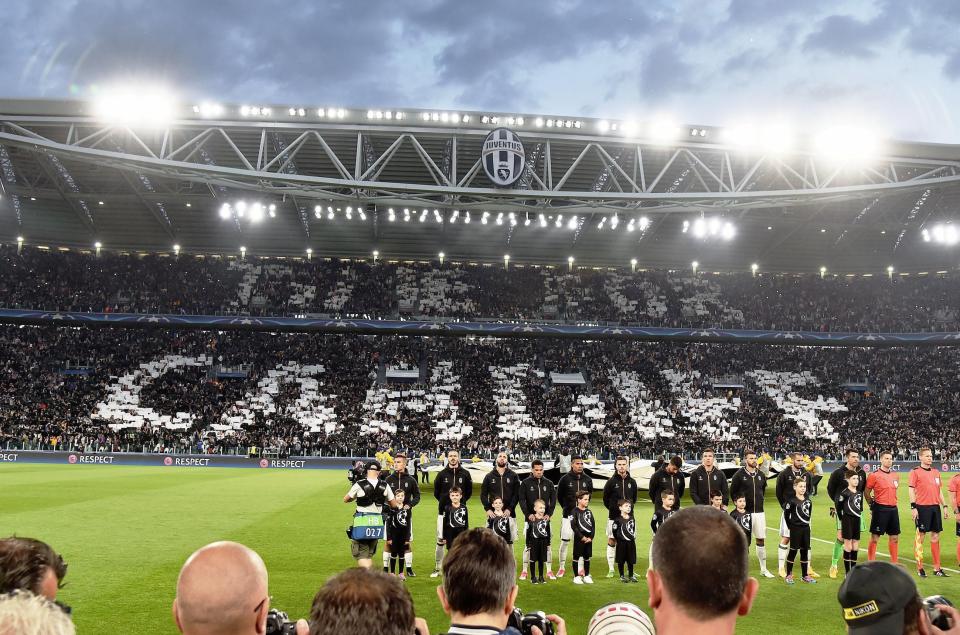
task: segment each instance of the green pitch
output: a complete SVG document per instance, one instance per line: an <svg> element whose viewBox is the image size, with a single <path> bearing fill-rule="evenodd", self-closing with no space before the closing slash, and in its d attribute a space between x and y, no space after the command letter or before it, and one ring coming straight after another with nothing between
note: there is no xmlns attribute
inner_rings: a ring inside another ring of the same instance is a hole
<svg viewBox="0 0 960 635"><path fill-rule="evenodd" d="M44 539L63 555L70 567L60 599L73 607L79 633L176 633L170 614L178 570L190 552L207 543L224 539L242 542L260 553L268 566L273 605L296 617L306 616L314 594L328 577L352 565L344 530L350 522L353 507L340 502L348 487L344 471L162 468L73 465L0 464L0 535L16 534ZM836 596L841 580L827 578L831 546L816 539L831 540L833 523L827 514L825 486L820 496L814 498L813 565L822 576L817 585L786 586L781 579L760 579L761 589L751 615L740 620L738 632L768 635L776 633L844 633ZM605 549L598 543L593 586L573 586L571 576L539 587L520 581L519 607L558 613L566 619L571 635L584 633L588 619L598 606L622 599L646 608L646 584L627 585L606 577ZM448 624L434 592L439 580L429 578L434 556L435 508L429 488L415 514L414 568L419 576L407 582L419 615L427 619L433 633L443 632ZM960 600L960 573L950 578L919 581L922 594L940 593L955 601ZM956 570L954 520L945 522L943 564ZM906 511L902 512L901 562L913 557L913 533ZM640 531L638 575L644 576L649 542L649 531ZM780 514L771 487L767 502L768 527L776 529ZM777 550L774 532L768 531L768 567L776 572ZM483 518L477 494L469 504L474 526ZM651 513L649 502L638 506L638 524L645 526ZM758 564L751 547L751 573L758 575ZM860 548L861 561L866 559L866 540ZM603 512L598 500L592 505L598 516ZM906 488L902 489L902 510L906 510ZM931 572L928 544L926 551L927 571ZM559 536L559 518L554 524L554 535ZM553 543L554 559L559 541Z"/></svg>

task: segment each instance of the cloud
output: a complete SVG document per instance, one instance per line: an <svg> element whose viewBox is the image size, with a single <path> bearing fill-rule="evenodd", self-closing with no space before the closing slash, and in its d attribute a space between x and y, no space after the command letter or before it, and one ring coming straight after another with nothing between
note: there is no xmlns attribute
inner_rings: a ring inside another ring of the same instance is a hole
<svg viewBox="0 0 960 635"><path fill-rule="evenodd" d="M675 93L686 91L695 85L693 67L682 59L672 47L667 44L660 44L647 53L643 61L640 77L640 91L646 101L661 100Z"/></svg>
<svg viewBox="0 0 960 635"><path fill-rule="evenodd" d="M904 29L907 24L908 13L899 3L885 2L874 19L862 20L849 15L830 15L820 22L817 30L809 34L804 41L803 50L807 52L823 52L832 55L867 59L876 57L882 49L888 45L892 37Z"/></svg>

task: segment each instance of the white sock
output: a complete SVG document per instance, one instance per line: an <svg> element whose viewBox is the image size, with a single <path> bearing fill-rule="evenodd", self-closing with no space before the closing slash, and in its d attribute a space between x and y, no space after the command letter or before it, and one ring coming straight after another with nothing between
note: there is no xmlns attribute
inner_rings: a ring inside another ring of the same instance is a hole
<svg viewBox="0 0 960 635"><path fill-rule="evenodd" d="M522 571L526 574L529 570L530 556L529 548L525 545L523 550L522 561Z"/></svg>
<svg viewBox="0 0 960 635"><path fill-rule="evenodd" d="M607 545L607 559L609 571L614 571L615 563L615 558L616 550L614 546Z"/></svg>
<svg viewBox="0 0 960 635"><path fill-rule="evenodd" d="M652 556L653 545L652 542L649 548L648 561L648 569L646 570L650 571L653 569Z"/></svg>
<svg viewBox="0 0 960 635"><path fill-rule="evenodd" d="M580 556L574 564L576 570L575 575L583 577L585 563L584 558Z"/></svg>
<svg viewBox="0 0 960 635"><path fill-rule="evenodd" d="M786 560L788 555L789 546L781 543L778 549L778 567L785 567Z"/></svg>
<svg viewBox="0 0 960 635"><path fill-rule="evenodd" d="M756 548L756 554L758 558L760 565L761 571L767 571L766 559L767 555L765 546L761 546L757 545Z"/></svg>
<svg viewBox="0 0 960 635"><path fill-rule="evenodd" d="M552 570L552 551L548 544L548 550L546 562L546 572L551 574Z"/></svg>
<svg viewBox="0 0 960 635"><path fill-rule="evenodd" d="M383 564L384 568L388 568L389 566L390 558L391 556L388 549L387 549L385 545L384 544L383 555Z"/></svg>
<svg viewBox="0 0 960 635"><path fill-rule="evenodd" d="M438 572L441 568L443 556L443 552L444 546L439 544L436 546L435 561L435 568Z"/></svg>
<svg viewBox="0 0 960 635"><path fill-rule="evenodd" d="M565 566L566 558L569 545L569 540L562 540L559 549L559 568L564 570Z"/></svg>
<svg viewBox="0 0 960 635"><path fill-rule="evenodd" d="M408 569L412 568L413 556L413 555L412 551L407 551L409 552L406 552L404 557L405 561L405 565L407 569Z"/></svg>

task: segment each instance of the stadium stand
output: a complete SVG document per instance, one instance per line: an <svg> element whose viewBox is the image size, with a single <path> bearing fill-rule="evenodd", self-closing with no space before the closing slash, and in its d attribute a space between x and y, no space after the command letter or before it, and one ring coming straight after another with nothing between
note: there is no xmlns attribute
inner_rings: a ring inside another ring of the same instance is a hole
<svg viewBox="0 0 960 635"><path fill-rule="evenodd" d="M523 456L553 456L560 447L602 456L619 452L651 456L665 452L692 453L710 444L720 451L738 451L746 445L762 449L796 448L835 457L850 443L870 457L891 444L902 458L927 442L955 458L960 450L954 431L960 417L960 400L955 369L960 353L953 348L890 349L648 343L614 341L559 342L527 339L418 338L267 333L19 327L0 327L4 357L0 387L0 447L71 448L114 451L244 453L250 446L269 448L281 455L366 454L388 446L422 451L458 446L467 454L485 454L502 445ZM580 382L556 384L557 370ZM392 379L390 371L407 371Z"/></svg>
<svg viewBox="0 0 960 635"><path fill-rule="evenodd" d="M754 275L749 273L699 274L663 271L600 270L535 267L414 263L376 263L325 260L234 258L181 256L90 254L0 246L0 305L7 308L77 311L272 316L315 315L349 318L424 318L582 322L650 326L868 332L960 331L960 285L955 275L876 276Z"/></svg>

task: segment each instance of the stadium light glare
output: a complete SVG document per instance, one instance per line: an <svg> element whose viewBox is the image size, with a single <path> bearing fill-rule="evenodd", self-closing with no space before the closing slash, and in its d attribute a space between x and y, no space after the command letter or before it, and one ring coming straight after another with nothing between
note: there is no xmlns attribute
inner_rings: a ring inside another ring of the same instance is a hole
<svg viewBox="0 0 960 635"><path fill-rule="evenodd" d="M619 218L617 214L614 214L610 221L610 225L611 229L615 230L618 226L619 222Z"/></svg>
<svg viewBox="0 0 960 635"><path fill-rule="evenodd" d="M930 238L932 237L932 242L948 246L953 246L960 242L960 232L954 224L950 223L934 225L929 231L924 228L924 241L931 242Z"/></svg>
<svg viewBox="0 0 960 635"><path fill-rule="evenodd" d="M577 228L578 222L578 217L579 216L575 215L574 216L570 218L567 224L568 231L569 230L574 230Z"/></svg>
<svg viewBox="0 0 960 635"><path fill-rule="evenodd" d="M682 233L687 233L690 227L690 223L687 219L683 221Z"/></svg>
<svg viewBox="0 0 960 635"><path fill-rule="evenodd" d="M753 276L757 276L756 275L758 268L758 264L756 263L752 263L751 266L751 271Z"/></svg>
<svg viewBox="0 0 960 635"><path fill-rule="evenodd" d="M510 257L507 253L503 256L504 264L505 268L509 268Z"/></svg>
<svg viewBox="0 0 960 635"><path fill-rule="evenodd" d="M694 261L690 264L692 264L692 270L695 275L699 267L699 263L698 261Z"/></svg>
<svg viewBox="0 0 960 635"><path fill-rule="evenodd" d="M469 211L468 210L465 214L464 220L464 224L470 224L471 220L471 215Z"/></svg>
<svg viewBox="0 0 960 635"><path fill-rule="evenodd" d="M648 217L641 217L639 220L639 229L642 231L646 231L649 226L650 221Z"/></svg>
<svg viewBox="0 0 960 635"><path fill-rule="evenodd" d="M335 218L335 213L331 210L329 210L327 214L327 219L330 220L334 220Z"/></svg>
<svg viewBox="0 0 960 635"><path fill-rule="evenodd" d="M438 255L440 264L443 265L445 257L445 253L441 251Z"/></svg>
<svg viewBox="0 0 960 635"><path fill-rule="evenodd" d="M96 249L101 249L102 247L102 243L98 241L97 240L94 245Z"/></svg>
<svg viewBox="0 0 960 635"><path fill-rule="evenodd" d="M575 260L573 256L569 256L567 260L568 264L568 268L571 272Z"/></svg>
<svg viewBox="0 0 960 635"><path fill-rule="evenodd" d="M664 116L660 116L651 121L648 125L646 132L650 139L656 143L666 144L675 141L680 135L680 127L672 118Z"/></svg>
<svg viewBox="0 0 960 635"><path fill-rule="evenodd" d="M232 214L231 206L227 203L223 203L219 210L219 214L220 218L225 220L230 218Z"/></svg>
<svg viewBox="0 0 960 635"><path fill-rule="evenodd" d="M378 250L373 250L372 253L374 260L375 263L379 257L380 253Z"/></svg>
<svg viewBox="0 0 960 635"><path fill-rule="evenodd" d="M312 260L312 255L313 251L312 248L307 248L306 250L307 258L308 260Z"/></svg>
<svg viewBox="0 0 960 635"><path fill-rule="evenodd" d="M316 219L321 219L322 209L320 205L316 205L314 208L314 215Z"/></svg>
<svg viewBox="0 0 960 635"><path fill-rule="evenodd" d="M632 272L635 272L637 267L638 261L635 257L630 260L631 268Z"/></svg>
<svg viewBox="0 0 960 635"><path fill-rule="evenodd" d="M539 213L538 218L539 226L544 229L547 225L547 221L545 216L543 213Z"/></svg>
<svg viewBox="0 0 960 635"><path fill-rule="evenodd" d="M173 247L173 249L176 255L179 255L180 249L181 251L181 246L178 244L174 244Z"/></svg>
<svg viewBox="0 0 960 635"><path fill-rule="evenodd" d="M534 123L535 127L539 128L543 127L544 123L544 121L541 117L537 117L534 121Z"/></svg>
<svg viewBox="0 0 960 635"><path fill-rule="evenodd" d="M824 159L842 163L853 162L861 162L876 156L881 150L881 145L877 133L860 126L850 125L836 125L827 128L815 135L813 142L813 150Z"/></svg>
<svg viewBox="0 0 960 635"><path fill-rule="evenodd" d="M167 89L160 87L131 85L129 86L109 88L100 93L93 105L94 116L107 123L136 127L157 128L166 126L174 119L176 112L176 99Z"/></svg>
<svg viewBox="0 0 960 635"><path fill-rule="evenodd" d="M820 276L823 279L827 271L827 269L825 266L821 266L819 270Z"/></svg>
<svg viewBox="0 0 960 635"><path fill-rule="evenodd" d="M24 237L22 236L17 236L17 240L16 238L18 244L22 244L24 241Z"/></svg>
<svg viewBox="0 0 960 635"><path fill-rule="evenodd" d="M887 271L888 277L892 279L894 271L894 267L892 265L887 267Z"/></svg>
<svg viewBox="0 0 960 635"><path fill-rule="evenodd" d="M261 204L257 202L252 204L250 208L250 221L253 223L258 223L263 220L264 217L263 208Z"/></svg>

